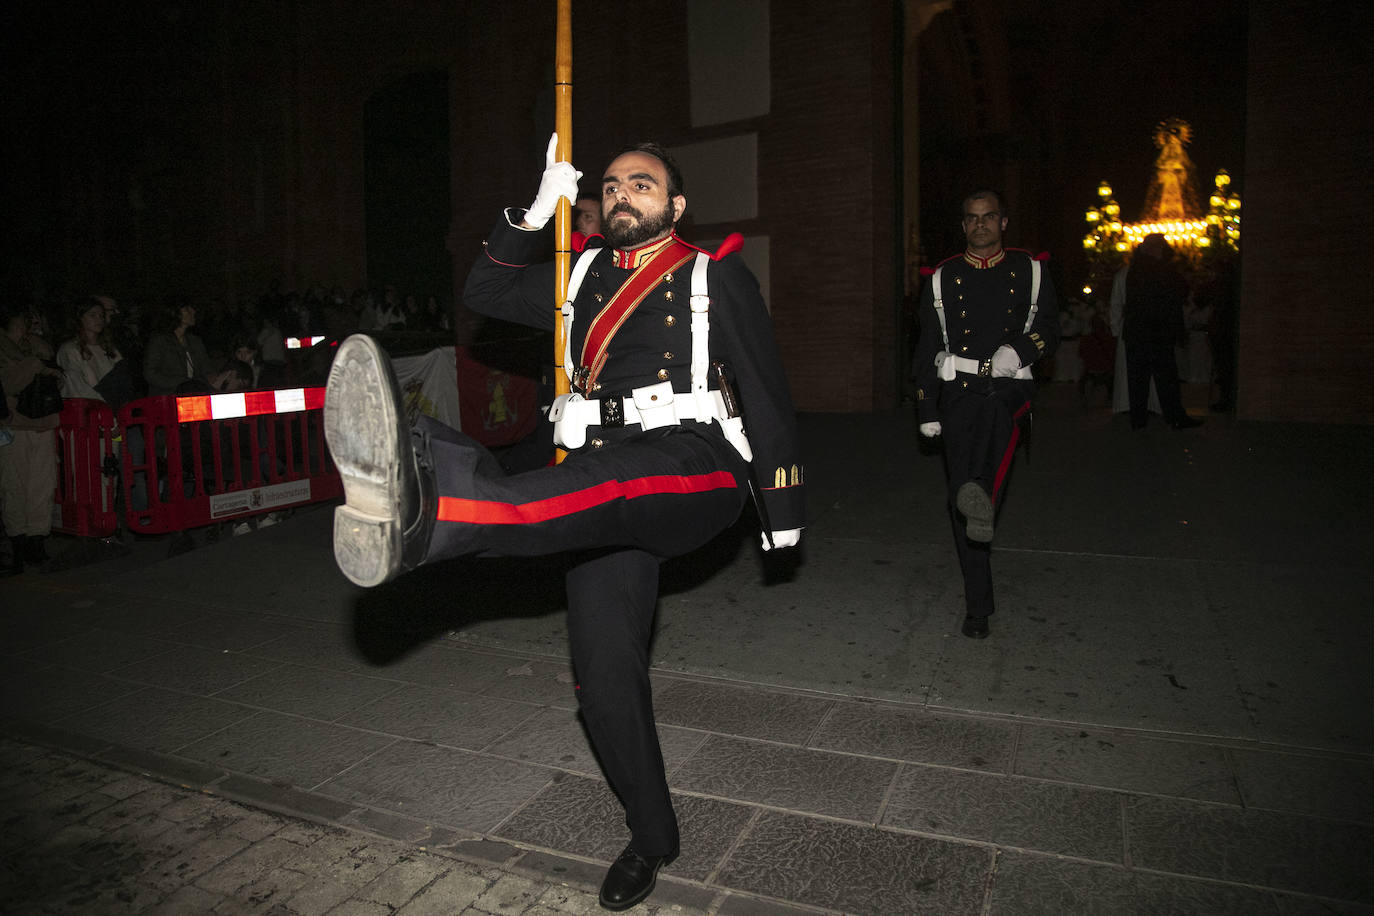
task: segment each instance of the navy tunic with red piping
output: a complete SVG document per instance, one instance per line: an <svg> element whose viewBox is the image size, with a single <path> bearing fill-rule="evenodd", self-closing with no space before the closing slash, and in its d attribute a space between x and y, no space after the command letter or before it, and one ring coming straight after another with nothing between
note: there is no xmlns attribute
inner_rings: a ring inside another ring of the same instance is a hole
<svg viewBox="0 0 1374 916"><path fill-rule="evenodd" d="M1054 353L1059 341L1057 298L1047 270L1042 269L1036 316L1028 332L1025 327L1031 299L1031 253L1020 249L1006 249L987 260L967 253L950 257L934 268L921 271L929 277L936 270L941 270L941 291L951 354L975 360L990 358L1000 345L1010 345L1017 353L1024 367ZM958 397L969 390L986 393L994 383L999 386L1014 383L1014 379L981 380L961 375L952 382L940 382L934 356L945 347L933 302L932 281L927 278L918 309L920 328L915 367L920 422L939 420L938 398ZM1034 259L1044 261L1049 256L1041 254Z"/></svg>
<svg viewBox="0 0 1374 916"><path fill-rule="evenodd" d="M804 474L790 393L773 336L771 322L756 280L738 253L730 250L708 267L708 292L711 298L709 342L710 358L728 365L744 407L745 426L754 456L753 466L774 531L803 527L805 523ZM599 389L587 393L592 398L625 396L637 388L669 380L678 395L691 392L692 344L690 299L692 259L680 269L662 278L624 322L608 346L608 356L598 378ZM476 312L548 330L554 326L553 264L529 264L548 244L546 233L518 229L519 211L509 211L488 237L485 256L472 267L464 292L464 303ZM590 321L628 278L634 266L653 252L620 252L613 249L599 255L582 282L576 299L570 344L575 361L582 351ZM721 435L718 425L692 424L704 434ZM587 243L593 247L604 241L595 235Z"/></svg>

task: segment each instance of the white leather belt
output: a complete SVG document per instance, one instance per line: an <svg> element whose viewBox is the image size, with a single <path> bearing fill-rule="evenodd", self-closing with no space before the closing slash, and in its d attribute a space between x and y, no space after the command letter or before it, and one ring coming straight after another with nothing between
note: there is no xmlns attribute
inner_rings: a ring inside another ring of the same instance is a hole
<svg viewBox="0 0 1374 916"><path fill-rule="evenodd" d="M953 381L959 372L986 378L992 378L991 359L979 360L961 357L950 354L945 357L938 370L939 378L946 381ZM1033 378L1032 370L1028 365L1019 368L1013 377L1017 379L1029 380Z"/></svg>
<svg viewBox="0 0 1374 916"><path fill-rule="evenodd" d="M688 420L707 422L722 420L727 416L722 396L716 391L711 391L709 401L715 412L707 416L699 416L699 399L688 393L675 393L669 381L634 389L630 396L588 399L577 393L558 395L549 412L549 420L554 423L555 442L562 447L570 449L580 448L586 442L586 427L618 428L637 425L646 430L679 424Z"/></svg>

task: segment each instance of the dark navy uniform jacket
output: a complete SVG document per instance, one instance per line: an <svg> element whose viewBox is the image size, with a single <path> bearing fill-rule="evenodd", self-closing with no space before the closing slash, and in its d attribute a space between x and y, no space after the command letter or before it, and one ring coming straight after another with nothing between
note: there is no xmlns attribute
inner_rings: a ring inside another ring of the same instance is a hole
<svg viewBox="0 0 1374 916"><path fill-rule="evenodd" d="M773 531L805 527L804 474L792 401L757 280L736 252L708 266L710 359L727 365L742 405L755 471ZM692 260L673 273L664 276L625 321L609 344L608 356L590 398L626 396L635 388L670 380L675 394L690 393L692 346L690 299ZM530 264L548 251L548 232L516 228L523 212L510 209L488 237L484 257L479 257L468 276L464 292L464 303L476 312L546 330L554 329L554 264ZM601 252L582 282L575 301L571 343L574 362L579 358L590 322L633 271L614 262L631 263L634 256L611 249ZM692 424L704 433L720 435L718 424ZM601 244L601 238L594 235L589 244Z"/></svg>
<svg viewBox="0 0 1374 916"><path fill-rule="evenodd" d="M989 359L1001 345L1010 345L1017 353L1024 367L1054 353L1059 341L1057 299L1048 271L1042 268L1036 315L1029 330L1025 328L1031 300L1031 253L1020 249L1007 249L987 260L967 253L948 258L934 269L941 271L941 293L951 354L975 360ZM1017 385L1033 388L1033 382L1008 378L988 379L960 372L952 382L939 379L934 356L945 347L933 301L933 278L928 278L921 294L919 309L920 332L915 365L919 422L939 421L939 401L971 394L990 392L994 386Z"/></svg>

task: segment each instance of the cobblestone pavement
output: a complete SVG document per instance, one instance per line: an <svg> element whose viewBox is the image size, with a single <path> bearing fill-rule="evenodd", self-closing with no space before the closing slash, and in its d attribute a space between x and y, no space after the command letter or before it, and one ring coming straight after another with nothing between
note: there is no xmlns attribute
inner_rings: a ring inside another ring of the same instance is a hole
<svg viewBox="0 0 1374 916"><path fill-rule="evenodd" d="M0 909L9 914L224 914L257 913L285 916L404 914L521 914L527 916L592 913L600 910L594 892L523 876L510 867L452 857L392 840L250 808L224 798L165 783L36 746L0 738L0 800L6 812L0 832ZM705 912L679 904L650 901L631 912L647 914L691 914Z"/></svg>

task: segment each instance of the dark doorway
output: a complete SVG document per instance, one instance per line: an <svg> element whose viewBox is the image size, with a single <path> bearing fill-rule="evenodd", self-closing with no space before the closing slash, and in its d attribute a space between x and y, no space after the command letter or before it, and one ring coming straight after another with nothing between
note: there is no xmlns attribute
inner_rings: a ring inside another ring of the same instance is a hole
<svg viewBox="0 0 1374 916"><path fill-rule="evenodd" d="M367 272L369 285L376 291L393 284L399 296L414 295L422 307L428 296L437 296L442 304L450 299L453 287L452 264L445 245L450 221L450 170L448 73L443 70L427 70L401 78L375 93L366 103L364 117L365 226L367 243Z"/></svg>

